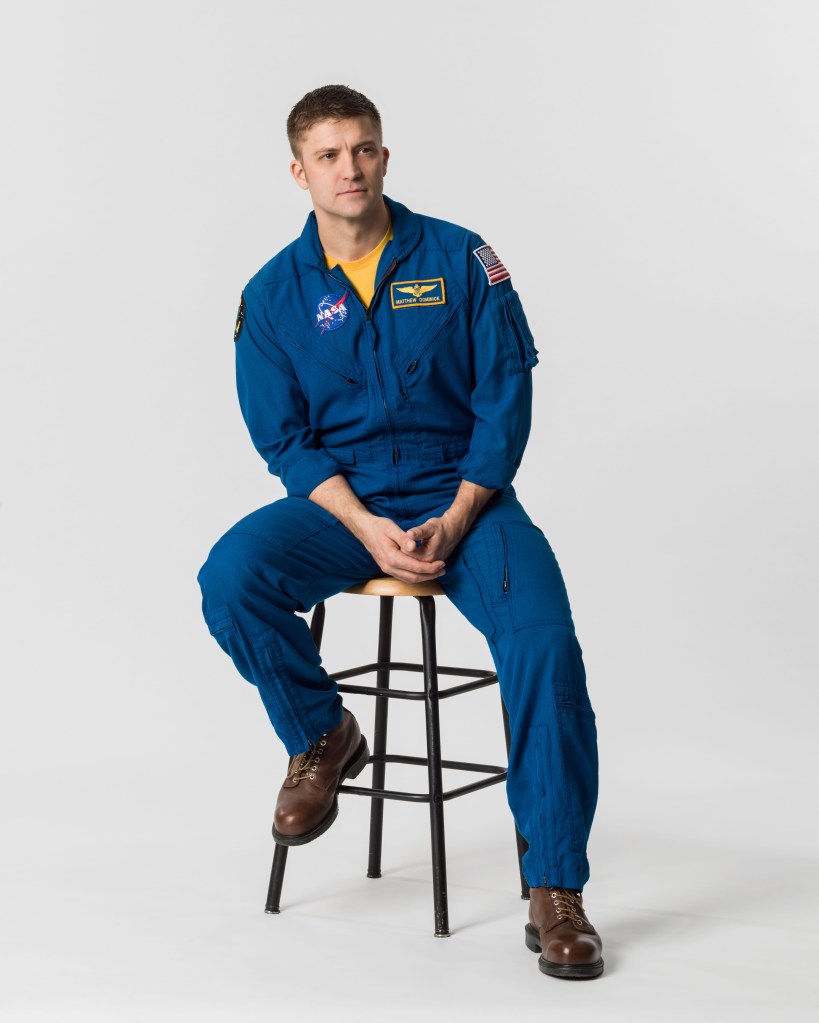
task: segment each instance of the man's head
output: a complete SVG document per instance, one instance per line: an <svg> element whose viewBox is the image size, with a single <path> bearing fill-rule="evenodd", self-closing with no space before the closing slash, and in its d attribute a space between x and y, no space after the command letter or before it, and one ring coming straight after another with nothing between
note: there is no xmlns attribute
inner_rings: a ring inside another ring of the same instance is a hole
<svg viewBox="0 0 819 1023"><path fill-rule="evenodd" d="M288 137L294 157L290 165L293 176L301 188L309 190L318 217L338 217L362 221L371 217L382 203L383 177L386 172L389 153L382 145L381 120L377 108L366 96L345 86L330 84L306 94L293 108L287 120Z"/></svg>
<svg viewBox="0 0 819 1023"><path fill-rule="evenodd" d="M344 85L327 85L309 92L296 103L287 118L287 133L292 153L297 161L301 161L303 140L311 127L322 120L339 121L354 118L369 118L375 129L380 144L382 138L380 114L374 104L363 94Z"/></svg>

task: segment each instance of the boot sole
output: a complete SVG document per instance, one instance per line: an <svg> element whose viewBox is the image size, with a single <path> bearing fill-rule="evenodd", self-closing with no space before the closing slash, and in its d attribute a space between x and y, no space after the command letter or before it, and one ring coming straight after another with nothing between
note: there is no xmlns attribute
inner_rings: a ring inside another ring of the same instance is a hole
<svg viewBox="0 0 819 1023"><path fill-rule="evenodd" d="M296 846L309 843L324 834L334 822L338 814L338 794L336 790L331 808L319 824L310 831L300 835L282 835L273 825L272 834L277 844L287 846ZM354 779L360 774L369 761L370 753L366 739L362 735L360 744L356 752L343 768L339 778L339 786L348 778Z"/></svg>
<svg viewBox="0 0 819 1023"><path fill-rule="evenodd" d="M541 953L538 963L540 971L548 975L562 979L577 980L592 979L602 974L604 967L604 962L602 958L591 964L560 964L549 962ZM525 939L526 947L534 952L543 953L538 930L530 923L526 923L525 928Z"/></svg>

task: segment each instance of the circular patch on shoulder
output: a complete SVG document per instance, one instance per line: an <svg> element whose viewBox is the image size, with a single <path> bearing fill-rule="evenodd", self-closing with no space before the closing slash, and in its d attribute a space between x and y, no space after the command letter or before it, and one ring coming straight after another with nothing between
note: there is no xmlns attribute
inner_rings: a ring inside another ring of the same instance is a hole
<svg viewBox="0 0 819 1023"><path fill-rule="evenodd" d="M245 315L245 305L243 295L242 293L238 310L234 334L234 343L238 340L243 326Z"/></svg>
<svg viewBox="0 0 819 1023"><path fill-rule="evenodd" d="M315 326L320 327L320 332L332 331L342 327L349 317L349 309L346 303L348 291L341 296L330 294L323 296L317 307Z"/></svg>

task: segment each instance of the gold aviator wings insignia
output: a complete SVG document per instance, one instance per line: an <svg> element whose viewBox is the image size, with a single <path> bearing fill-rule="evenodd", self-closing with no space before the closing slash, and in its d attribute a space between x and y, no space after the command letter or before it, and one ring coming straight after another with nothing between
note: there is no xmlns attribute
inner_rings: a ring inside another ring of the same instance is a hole
<svg viewBox="0 0 819 1023"><path fill-rule="evenodd" d="M396 289L399 292L411 294L417 298L429 291L434 290L436 285L421 286L417 284L407 287L400 287Z"/></svg>

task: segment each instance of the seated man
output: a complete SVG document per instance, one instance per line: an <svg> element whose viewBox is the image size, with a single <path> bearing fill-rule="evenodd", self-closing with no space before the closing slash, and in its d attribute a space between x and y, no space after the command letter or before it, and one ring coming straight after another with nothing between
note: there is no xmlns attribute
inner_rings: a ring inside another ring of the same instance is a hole
<svg viewBox="0 0 819 1023"><path fill-rule="evenodd" d="M283 845L305 844L324 833L336 817L340 782L359 773L368 759L367 743L323 667L301 612L353 584L384 574L409 582L437 579L449 598L489 642L512 732L506 794L518 828L529 845L522 865L532 892L525 944L538 953L542 972L564 978L597 977L603 970L600 939L584 913L581 891L589 875L586 847L597 798L596 729L566 591L552 548L517 500L511 484L528 440L536 349L517 293L500 258L478 235L450 223L419 215L382 195L389 153L382 143L380 114L368 98L341 85L309 92L292 110L287 124L295 182L310 193L313 209L301 236L266 264L245 286L235 329L239 402L253 442L289 495L244 517L217 542L199 575L208 628L245 678L257 686L273 726L292 759L275 809L274 836Z"/></svg>

